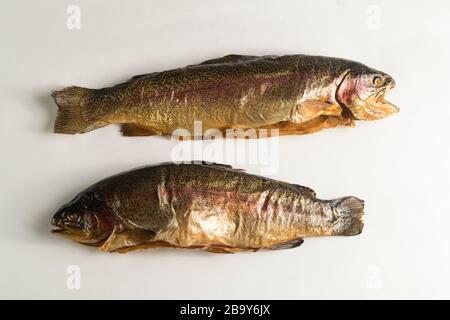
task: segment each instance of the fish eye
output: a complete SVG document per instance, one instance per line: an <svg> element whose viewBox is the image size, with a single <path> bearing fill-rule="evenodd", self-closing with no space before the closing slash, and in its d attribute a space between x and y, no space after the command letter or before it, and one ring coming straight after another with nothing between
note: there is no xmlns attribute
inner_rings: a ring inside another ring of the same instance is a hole
<svg viewBox="0 0 450 320"><path fill-rule="evenodd" d="M381 82L383 82L381 77L379 76L375 76L373 79L373 84L378 87L379 86L383 83Z"/></svg>
<svg viewBox="0 0 450 320"><path fill-rule="evenodd" d="M67 219L70 221L74 221L77 220L77 215L74 213L70 213L67 215Z"/></svg>

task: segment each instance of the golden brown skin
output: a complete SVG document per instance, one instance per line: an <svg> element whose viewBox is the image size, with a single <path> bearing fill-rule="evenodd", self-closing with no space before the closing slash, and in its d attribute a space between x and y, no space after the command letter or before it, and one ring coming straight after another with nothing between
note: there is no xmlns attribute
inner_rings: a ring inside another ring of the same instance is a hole
<svg viewBox="0 0 450 320"><path fill-rule="evenodd" d="M184 164L167 163L140 168L111 177L97 183L82 192L71 202L60 209L54 216L52 224L60 228L59 232L67 235L77 242L101 246L101 250L125 252L131 250L162 246L190 248L200 248L208 251L225 253L248 250L293 248L300 245L305 237L344 235L358 235L362 230L363 201L353 197L346 197L334 200L321 200L316 198L314 191L305 187L249 174L224 165L203 163Z"/></svg>
<svg viewBox="0 0 450 320"><path fill-rule="evenodd" d="M342 59L316 56L295 55L281 56L252 56L231 55L178 69L137 76L124 83L108 88L95 90L78 87L71 87L52 93L59 108L54 132L71 134L87 132L112 123L122 124L124 135L132 136L162 134L171 135L178 129L187 129L189 133L179 132L175 134L193 138L194 134L194 121L201 121L201 136L210 135L212 130L223 132L228 129L241 129L256 128L279 129L281 134L304 134L339 125L353 125L353 119L368 120L381 119L399 110L384 99L384 94L395 85L394 80L386 74L356 62ZM308 122L323 116L333 119L321 121L319 127Z"/></svg>

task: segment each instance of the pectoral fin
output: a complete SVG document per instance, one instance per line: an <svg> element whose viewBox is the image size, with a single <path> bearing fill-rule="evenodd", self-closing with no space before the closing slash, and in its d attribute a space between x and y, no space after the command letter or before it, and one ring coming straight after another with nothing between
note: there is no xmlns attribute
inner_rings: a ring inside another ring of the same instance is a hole
<svg viewBox="0 0 450 320"><path fill-rule="evenodd" d="M354 121L350 118L345 118L341 116L328 116L322 115L318 117L299 124L299 123L290 122L286 121L281 122L269 126L261 127L261 129L278 129L278 135L294 135L308 134L320 131L324 129L339 126L354 126Z"/></svg>
<svg viewBox="0 0 450 320"><path fill-rule="evenodd" d="M113 252L119 249L124 248L130 247L146 243L146 242L150 241L154 238L155 234L154 232L140 229L123 231L124 232L117 232L117 229L115 228L110 236L100 248L103 251Z"/></svg>
<svg viewBox="0 0 450 320"><path fill-rule="evenodd" d="M330 104L329 106L324 109L323 110L322 115L333 116L339 116L341 115L343 110L342 109L338 104Z"/></svg>
<svg viewBox="0 0 450 320"><path fill-rule="evenodd" d="M115 249L113 252L122 253L126 253L132 251L148 249L157 248L169 247L176 248L176 246L165 241L161 241L157 240L158 241L152 241L136 245Z"/></svg>
<svg viewBox="0 0 450 320"><path fill-rule="evenodd" d="M341 107L339 105L315 100L307 100L300 105L298 109L298 114L300 118L301 122L307 121L318 117L322 115L333 116L337 116L341 115L342 111Z"/></svg>

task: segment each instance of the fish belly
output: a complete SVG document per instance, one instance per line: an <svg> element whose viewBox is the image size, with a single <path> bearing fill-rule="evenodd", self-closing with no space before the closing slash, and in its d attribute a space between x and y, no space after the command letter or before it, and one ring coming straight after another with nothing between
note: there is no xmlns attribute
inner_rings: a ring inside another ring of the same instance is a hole
<svg viewBox="0 0 450 320"><path fill-rule="evenodd" d="M236 248L269 248L276 244L285 242L303 235L303 231L296 222L298 217L292 212L286 212L267 203L266 194L241 195L236 193L212 191L208 192L203 191L196 193L191 191L191 196L195 197L186 202L186 197L179 196L180 201L173 202L172 207L177 208L175 213L177 218L173 220L169 227L158 233L155 239L166 241L180 247L207 247L213 245L219 245ZM174 199L179 197L173 193Z"/></svg>

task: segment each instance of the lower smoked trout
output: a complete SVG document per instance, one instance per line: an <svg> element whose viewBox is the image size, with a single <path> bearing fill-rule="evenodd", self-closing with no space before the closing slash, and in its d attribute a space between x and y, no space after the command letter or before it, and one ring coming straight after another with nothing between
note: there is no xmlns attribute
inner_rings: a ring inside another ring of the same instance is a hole
<svg viewBox="0 0 450 320"><path fill-rule="evenodd" d="M52 223L57 229L53 231L67 236L76 242L100 247L102 251L118 252L157 247L195 248L218 253L231 253L241 251L255 251L259 249L285 249L299 246L305 237L330 236L350 236L360 234L363 228L362 221L364 202L356 197L345 197L333 200L319 200L314 191L305 187L249 174L226 165L201 162L197 163L167 163L139 168L107 178L89 187L80 193L70 202L59 209L52 219Z"/></svg>
<svg viewBox="0 0 450 320"><path fill-rule="evenodd" d="M230 55L177 69L135 76L128 81L109 88L93 89L72 86L52 94L59 108L54 128L55 133L75 134L87 132L114 123L121 124L123 134L127 136L176 135L188 138L223 135L227 130L276 129L278 135L303 134L341 125L354 126L354 120L371 120L380 119L397 112L398 108L384 99L385 94L395 86L395 81L389 75L360 63L344 59L307 55L261 56ZM195 122L200 122L202 130L199 135L194 133ZM183 129L183 134L173 132L178 129Z"/></svg>

